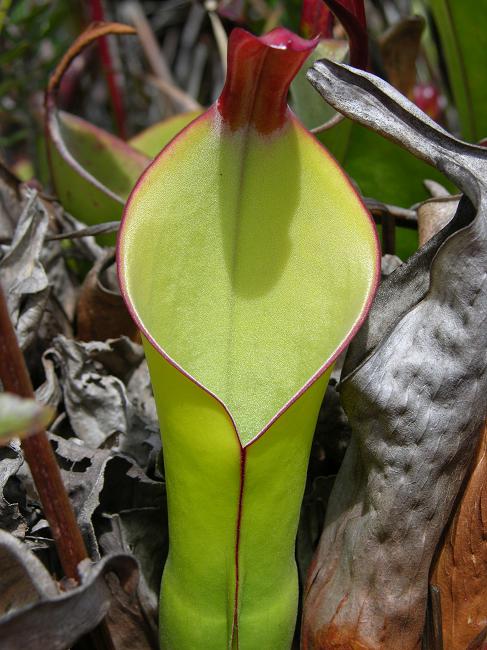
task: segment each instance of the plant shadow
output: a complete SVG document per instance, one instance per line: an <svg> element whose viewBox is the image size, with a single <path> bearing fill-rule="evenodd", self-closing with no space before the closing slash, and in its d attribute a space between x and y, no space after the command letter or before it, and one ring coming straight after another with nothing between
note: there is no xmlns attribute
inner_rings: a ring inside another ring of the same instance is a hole
<svg viewBox="0 0 487 650"><path fill-rule="evenodd" d="M270 138L266 144L266 140L252 132L238 137L237 145L221 147L219 166L220 181L219 198L222 234L226 266L234 295L247 299L255 299L269 293L282 276L291 252L292 242L289 233L299 200L300 184L300 162L296 131L291 124L286 127L286 132Z"/></svg>

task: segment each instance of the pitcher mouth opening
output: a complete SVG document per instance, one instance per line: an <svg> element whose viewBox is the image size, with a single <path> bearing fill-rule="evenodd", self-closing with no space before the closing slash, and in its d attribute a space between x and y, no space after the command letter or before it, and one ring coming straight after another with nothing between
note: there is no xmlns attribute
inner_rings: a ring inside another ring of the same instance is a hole
<svg viewBox="0 0 487 650"><path fill-rule="evenodd" d="M245 442L242 442L242 432L238 430L236 421L227 402L215 391L209 388L166 351L164 344L151 333L131 296L126 277L124 254L124 243L131 206L147 176L164 155L168 154L187 133L191 129L207 120L216 121L225 110L229 110L234 101L231 84L226 83L218 102L181 131L161 152L143 173L132 190L124 209L118 235L117 252L117 269L122 296L132 317L150 345L170 364L219 403L229 419L242 448L249 446L261 437L317 379L323 375L348 345L365 320L376 292L380 277L380 247L374 222L363 202L343 170L327 151L326 154L344 179L350 192L354 194L361 206L364 216L369 222L371 238L371 252L374 256L374 261L370 265L370 273L368 289L363 298L363 302L354 320L350 319L351 325L342 338L338 338L339 344L328 357L315 366L316 370L308 378L282 405L258 432ZM243 47L249 47L257 52L256 56L262 58L262 65L269 52L275 52L276 56L288 50L287 41L291 41L290 47L294 47L293 54L298 53L300 57L297 70L318 41L318 37L310 41L299 37L284 29L280 28L262 37L258 38L236 27L232 33L234 41L241 41ZM308 137L313 144L321 150L325 149L299 122L285 105L286 120L299 125L300 132ZM229 49L229 62L232 56ZM294 77L295 71L289 78ZM286 101L288 84L286 87Z"/></svg>

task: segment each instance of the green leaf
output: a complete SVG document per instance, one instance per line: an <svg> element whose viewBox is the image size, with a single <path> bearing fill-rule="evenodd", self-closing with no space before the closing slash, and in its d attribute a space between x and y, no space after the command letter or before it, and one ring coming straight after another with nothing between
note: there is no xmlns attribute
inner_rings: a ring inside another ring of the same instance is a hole
<svg viewBox="0 0 487 650"><path fill-rule="evenodd" d="M29 44L24 41L15 46L1 54L0 55L0 65L3 66L13 61L18 58L22 57L29 48Z"/></svg>
<svg viewBox="0 0 487 650"><path fill-rule="evenodd" d="M0 393L0 445L8 443L12 438L19 437L24 437L30 434L34 433L47 426L53 418L54 412L52 408L47 406L42 405L32 399L22 398L9 393Z"/></svg>
<svg viewBox="0 0 487 650"><path fill-rule="evenodd" d="M142 154L120 139L74 115L58 111L56 105L56 92L68 64L88 45L101 36L113 33L131 33L132 29L122 24L95 24L79 37L65 56L51 78L46 95L46 130L48 157L54 187L65 209L78 219L91 225L120 218L125 201L139 175L150 162L150 158ZM114 244L114 236L99 237L105 243Z"/></svg>
<svg viewBox="0 0 487 650"><path fill-rule="evenodd" d="M65 209L78 219L90 225L115 220L121 217L123 206L137 178L150 160L118 138L71 114L55 111L48 114L49 126L48 131L48 157L52 180L58 196ZM114 236L105 236L99 240L111 245L114 241Z"/></svg>
<svg viewBox="0 0 487 650"><path fill-rule="evenodd" d="M9 18L9 22L18 26L25 24L34 24L38 21L52 8L50 2L41 3L36 6L31 2L17 2L10 13Z"/></svg>
<svg viewBox="0 0 487 650"><path fill-rule="evenodd" d="M454 193L456 189L445 176L394 143L346 118L335 126L317 136L358 185L363 196L369 196L385 203L408 207L430 197L424 185L424 180L430 178L437 181ZM404 261L418 249L418 232L404 228L396 228L396 254Z"/></svg>
<svg viewBox="0 0 487 650"><path fill-rule="evenodd" d="M203 111L197 110L179 114L157 123L144 130L129 140L130 146L149 157L154 158L162 149L175 136L192 121L200 115Z"/></svg>
<svg viewBox="0 0 487 650"><path fill-rule="evenodd" d="M292 102L291 103L293 109L306 127L310 129L314 128L324 123L337 113L337 112L322 100L322 99L309 83L306 77L307 70L318 60L324 58L330 58L338 62L343 62L348 54L348 46L347 41L327 39L319 42L316 48L308 58L305 64L300 70L291 84L290 90Z"/></svg>
<svg viewBox="0 0 487 650"><path fill-rule="evenodd" d="M408 207L430 197L424 185L424 179L434 179L454 193L455 189L451 182L442 174L397 145L364 127L345 119L343 122L318 135L319 140L327 147L357 184L362 194L393 205ZM396 232L396 252L402 259L406 259L418 248L417 233L403 228L398 228Z"/></svg>
<svg viewBox="0 0 487 650"><path fill-rule="evenodd" d="M10 78L0 82L0 99L10 91L22 85L22 79L16 79Z"/></svg>
<svg viewBox="0 0 487 650"><path fill-rule="evenodd" d="M289 84L314 45L281 28L259 39L237 28L230 37L228 76L219 102L175 138L141 177L129 199L119 237L118 262L122 292L142 332L161 424L169 505L170 549L162 584L161 611L161 647L200 650L212 648L290 648L298 600L294 544L313 430L333 361L363 321L375 288L380 266L374 225L342 170L284 105Z"/></svg>
<svg viewBox="0 0 487 650"><path fill-rule="evenodd" d="M452 89L455 103L459 113L462 134L467 140L475 142L487 136L487 85L485 79L485 60L487 48L487 31L485 23L487 12L487 0L464 0L460 3L456 0L428 0L437 25L448 70L448 76Z"/></svg>
<svg viewBox="0 0 487 650"><path fill-rule="evenodd" d="M417 251L419 246L418 230L396 226L395 231L395 254L402 260L407 260L413 253ZM378 224L377 229L382 241L382 227Z"/></svg>
<svg viewBox="0 0 487 650"><path fill-rule="evenodd" d="M91 175L102 185L113 193L125 200L140 174L149 162L149 158L136 153L132 148L115 136L69 113L59 112L58 116L61 136L64 144L80 166Z"/></svg>
<svg viewBox="0 0 487 650"><path fill-rule="evenodd" d="M364 195L373 197L383 202L408 207L429 197L423 183L425 179L430 178L439 182L453 190L452 184L439 172L388 140L357 124L354 124L348 142L348 146L345 157L342 163L346 170L358 184Z"/></svg>
<svg viewBox="0 0 487 650"><path fill-rule="evenodd" d="M4 137L0 137L0 147L9 147L15 144L24 140L28 138L28 133L27 129L18 129L10 135Z"/></svg>

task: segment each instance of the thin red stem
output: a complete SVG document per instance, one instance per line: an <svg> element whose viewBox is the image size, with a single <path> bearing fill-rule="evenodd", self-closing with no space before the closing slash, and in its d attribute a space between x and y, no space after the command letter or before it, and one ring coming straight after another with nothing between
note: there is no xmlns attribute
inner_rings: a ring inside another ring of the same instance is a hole
<svg viewBox="0 0 487 650"><path fill-rule="evenodd" d="M65 489L57 462L45 431L41 431L23 440L22 445L25 458L30 468L43 510L51 531L62 567L67 577L79 583L78 564L83 560L89 557L70 501ZM4 390L26 398L34 398L33 386L8 311L4 293L0 284L0 378ZM82 640L81 644L92 650L115 650L111 635L105 621L103 621Z"/></svg>
<svg viewBox="0 0 487 650"><path fill-rule="evenodd" d="M126 140L127 136L126 117L122 95L118 80L118 76L113 64L112 55L108 38L105 36L100 38L99 43L100 56L109 91L113 114L118 134L122 139ZM91 17L92 21L105 22L105 15L102 0L90 0Z"/></svg>
<svg viewBox="0 0 487 650"><path fill-rule="evenodd" d="M318 35L325 40L333 37L333 16L330 10L322 0L303 0L302 4L300 22L300 33L306 38L312 38Z"/></svg>
<svg viewBox="0 0 487 650"><path fill-rule="evenodd" d="M343 26L349 37L350 57L350 64L355 67L362 69L368 69L368 38L364 5L364 0L324 0L333 13Z"/></svg>
<svg viewBox="0 0 487 650"><path fill-rule="evenodd" d="M63 484L59 468L45 431L42 431L23 440L22 445L25 457L31 470L44 512L52 533L63 569L69 578L79 581L77 567L80 561L88 556L70 501ZM0 377L4 390L28 398L34 398L34 393L30 377L8 312L3 290L0 286Z"/></svg>

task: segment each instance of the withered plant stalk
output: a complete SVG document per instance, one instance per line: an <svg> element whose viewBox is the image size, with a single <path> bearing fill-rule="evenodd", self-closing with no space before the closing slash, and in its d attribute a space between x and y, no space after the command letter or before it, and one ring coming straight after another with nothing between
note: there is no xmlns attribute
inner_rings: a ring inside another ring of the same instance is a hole
<svg viewBox="0 0 487 650"><path fill-rule="evenodd" d="M64 486L58 464L44 429L39 432L22 440L22 446L25 458L30 468L45 516L48 521L62 567L67 577L79 583L78 564L89 557L70 501ZM26 398L34 398L34 392L30 376L9 315L4 292L0 284L0 377L4 390ZM91 648L97 650L113 650L114 646L106 625L103 621L90 635Z"/></svg>

